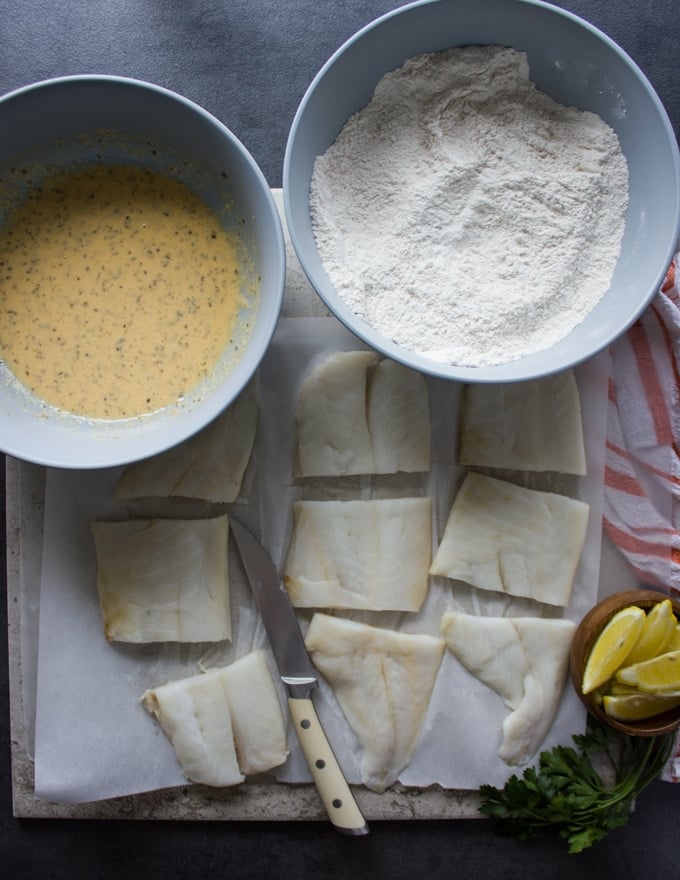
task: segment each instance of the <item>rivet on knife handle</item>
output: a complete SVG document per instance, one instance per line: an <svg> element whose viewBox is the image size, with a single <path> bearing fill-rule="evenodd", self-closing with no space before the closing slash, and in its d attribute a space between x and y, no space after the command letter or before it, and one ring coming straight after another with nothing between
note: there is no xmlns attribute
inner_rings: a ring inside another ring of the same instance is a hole
<svg viewBox="0 0 680 880"><path fill-rule="evenodd" d="M322 801L332 824L339 830L345 833L355 835L367 834L369 829L340 768L317 715L311 699L289 697L288 702L290 711L300 743Z"/></svg>

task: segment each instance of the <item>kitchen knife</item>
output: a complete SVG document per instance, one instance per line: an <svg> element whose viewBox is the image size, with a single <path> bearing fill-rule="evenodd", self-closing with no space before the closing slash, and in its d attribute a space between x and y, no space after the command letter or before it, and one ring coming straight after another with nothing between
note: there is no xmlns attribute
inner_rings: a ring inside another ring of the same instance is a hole
<svg viewBox="0 0 680 880"><path fill-rule="evenodd" d="M254 535L239 521L230 517L230 529L238 549L286 691L290 713L305 757L324 806L333 825L341 832L352 835L368 834L369 829L353 796L321 725L312 701L312 693L318 686L317 674L308 655L294 609L271 559Z"/></svg>

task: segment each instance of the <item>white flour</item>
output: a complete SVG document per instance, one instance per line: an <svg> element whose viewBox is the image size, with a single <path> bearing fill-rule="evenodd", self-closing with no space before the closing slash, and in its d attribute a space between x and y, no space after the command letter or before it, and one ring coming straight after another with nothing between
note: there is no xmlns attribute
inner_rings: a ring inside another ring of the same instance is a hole
<svg viewBox="0 0 680 880"><path fill-rule="evenodd" d="M576 326L607 291L620 249L628 191L628 169L615 134L597 115L558 105L530 82L526 54L499 47L469 47L416 56L381 80L370 103L348 121L334 145L315 163L311 191L312 221L321 259L338 293L353 310L390 339L438 361L474 366L503 363L549 346Z"/></svg>

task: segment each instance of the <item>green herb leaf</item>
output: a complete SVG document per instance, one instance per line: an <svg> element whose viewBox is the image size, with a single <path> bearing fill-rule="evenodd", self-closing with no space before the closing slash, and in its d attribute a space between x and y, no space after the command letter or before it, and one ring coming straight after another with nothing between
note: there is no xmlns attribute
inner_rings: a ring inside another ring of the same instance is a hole
<svg viewBox="0 0 680 880"><path fill-rule="evenodd" d="M538 768L526 768L522 777L510 776L502 790L486 784L480 787L480 813L496 820L498 834L526 840L543 831L554 832L567 841L570 853L580 852L602 839L610 831L627 823L635 799L646 786L658 777L669 757L675 741L675 733L671 732L658 737L634 738L607 728L590 715L586 733L572 737L575 747L558 746L539 755ZM611 770L612 780L604 782L601 769L603 765Z"/></svg>

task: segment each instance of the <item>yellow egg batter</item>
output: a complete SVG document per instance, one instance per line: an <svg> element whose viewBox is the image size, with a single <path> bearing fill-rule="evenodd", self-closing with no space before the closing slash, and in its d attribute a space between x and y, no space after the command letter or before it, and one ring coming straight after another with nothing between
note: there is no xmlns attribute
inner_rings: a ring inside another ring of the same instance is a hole
<svg viewBox="0 0 680 880"><path fill-rule="evenodd" d="M237 238L224 230L214 212L184 185L166 176L134 166L92 166L50 177L29 194L0 233L0 356L16 378L49 404L81 416L110 419L131 417L156 410L180 399L210 373L231 339L239 309L243 304L241 276L243 265Z"/></svg>

